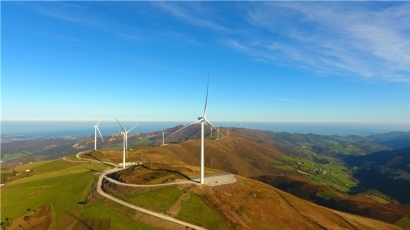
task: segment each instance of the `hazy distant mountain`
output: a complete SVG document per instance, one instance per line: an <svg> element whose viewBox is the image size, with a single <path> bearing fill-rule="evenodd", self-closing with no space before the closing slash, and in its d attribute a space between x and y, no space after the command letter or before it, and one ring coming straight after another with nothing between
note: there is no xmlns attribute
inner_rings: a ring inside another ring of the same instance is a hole
<svg viewBox="0 0 410 230"><path fill-rule="evenodd" d="M331 136L311 134L285 133L279 133L241 128L219 128L225 137L217 136L215 130L211 131L208 126L205 131L205 167L224 171L259 180L302 198L327 207L379 219L392 223L410 212L409 207L398 203L407 203L405 196L409 194L405 178L408 161L406 150L377 152L381 150L386 150L391 148L372 142L363 136ZM165 146L161 146L162 142L162 132L139 133L128 137L129 152L129 161L160 162L171 164L178 162L195 166L199 165L200 135L200 125L192 125L171 136L169 135L183 126L178 126L165 130ZM20 158L25 159L36 156L42 159L51 159L68 155L94 148L94 137L91 136L71 143L44 148L37 153ZM121 135L115 134L104 137L104 143L98 141L98 147L102 151L93 151L100 156L115 163L122 162L121 153L123 140ZM401 175L396 178L385 180L386 189L361 178L366 175L367 169L375 170L376 178L380 178L384 175ZM407 193L397 194L389 190L394 189L401 185ZM357 156L346 159L350 166L346 165L341 159L347 156ZM349 195L348 191L365 192L365 194ZM377 189L374 195L366 195L370 189ZM379 203L381 200L390 206Z"/></svg>
<svg viewBox="0 0 410 230"><path fill-rule="evenodd" d="M410 132L402 132L396 131L398 132L393 132L378 134L367 136L366 139L375 143L377 143L381 145L387 146L394 149L398 149L403 148L410 147Z"/></svg>
<svg viewBox="0 0 410 230"><path fill-rule="evenodd" d="M57 138L48 138L17 141L6 142L1 144L1 153L2 167L11 168L15 167L21 164L42 159L54 159L60 157L69 155L78 152L78 150L71 147L79 139L71 136L66 138L61 137Z"/></svg>

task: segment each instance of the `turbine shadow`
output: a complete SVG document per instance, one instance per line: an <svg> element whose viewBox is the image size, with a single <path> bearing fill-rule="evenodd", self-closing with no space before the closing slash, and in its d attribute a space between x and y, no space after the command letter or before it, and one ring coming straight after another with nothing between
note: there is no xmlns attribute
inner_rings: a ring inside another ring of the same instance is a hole
<svg viewBox="0 0 410 230"><path fill-rule="evenodd" d="M102 160L92 155L90 155L96 151L97 150L93 150L92 152L84 154L85 155L86 155L95 160L103 164L105 164L111 166L112 166L112 165L106 162L105 162Z"/></svg>
<svg viewBox="0 0 410 230"><path fill-rule="evenodd" d="M80 166L82 167L89 170L89 172L104 173L105 173L104 170L97 170L90 168L87 167L83 165Z"/></svg>
<svg viewBox="0 0 410 230"><path fill-rule="evenodd" d="M142 167L149 170L156 171L163 171L172 173L177 174L185 178L190 181L196 182L186 175L181 173L181 172L175 170L167 169L160 168L158 169L151 168L145 165L146 164L141 164L143 165L139 165Z"/></svg>
<svg viewBox="0 0 410 230"><path fill-rule="evenodd" d="M87 222L73 214L68 212L69 213L65 213L78 221L75 227L74 228L74 229L78 228L90 230L94 229L88 224L87 223Z"/></svg>

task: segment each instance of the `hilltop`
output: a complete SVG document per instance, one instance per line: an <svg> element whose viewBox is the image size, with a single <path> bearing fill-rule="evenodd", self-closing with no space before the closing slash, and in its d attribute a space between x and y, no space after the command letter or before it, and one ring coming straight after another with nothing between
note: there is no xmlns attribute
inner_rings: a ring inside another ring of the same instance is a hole
<svg viewBox="0 0 410 230"><path fill-rule="evenodd" d="M406 162L395 159L401 155L405 156L407 150L392 150L392 148L375 143L370 140L402 139L407 133L395 133L375 135L370 137L354 136L328 136L312 134L284 133L278 133L240 128L229 128L221 127L220 130L226 137L217 136L214 129L213 136L208 128L205 133L205 159L206 173L228 172L238 175L243 179L250 178L266 183L270 189L279 189L311 202L334 209L380 220L393 224L405 217L410 215L410 207L405 200L409 191L405 186L401 191L404 196L398 196L390 190L384 190L376 184L368 184L369 180L361 178L359 173L370 165L377 165L373 162L389 162L387 171L382 171L381 176L389 176L400 175L401 179L406 179ZM165 139L166 144L161 146L162 140L162 132L141 133L129 135L127 157L127 162L141 162L145 164L156 163L175 167L190 168L183 175L193 178L198 174L200 140L199 142L200 130L198 125L193 125ZM110 135L99 151L91 151L81 156L111 162L117 164L122 162L122 135ZM54 147L76 152L93 148L93 138L89 137L71 144ZM183 126L178 126L165 130L168 135ZM397 176L395 182L397 186L406 181L398 180ZM10 174L13 180L12 171L5 172ZM17 179L26 174L22 173ZM172 180L173 177L163 180Z"/></svg>
<svg viewBox="0 0 410 230"><path fill-rule="evenodd" d="M183 188L184 194L188 193L191 197L195 194L199 196L216 214L220 216L231 229L273 229L277 228L282 229L338 229L342 228L349 229L394 229L394 227L386 223L332 210L310 203L298 198L254 180L245 178L240 176L236 176L238 182L231 184L213 187L207 186L192 186ZM127 188L125 191L123 187L114 184L106 183L107 189L111 193L121 197L127 197L131 199L129 194L137 193L142 189L134 188ZM153 193L158 190L154 190L149 191Z"/></svg>
<svg viewBox="0 0 410 230"><path fill-rule="evenodd" d="M335 209L381 220L391 223L395 223L410 214L410 206L400 204L394 199L382 193L369 191L362 194L352 195L342 191L339 191L322 183L317 183L309 180L311 177L301 170L292 167L294 162L288 159L290 158L276 149L264 147L259 144L246 139L242 137L230 137L231 144L228 140L206 140L205 147L206 154L205 161L206 167L237 174L255 179L268 184L306 200L328 207ZM142 146L129 151L128 156L129 161L154 162L158 162L175 165L185 164L194 165L199 165L198 148L199 150L200 140L191 140L178 143L154 147ZM121 155L112 151L95 151L90 154L90 158L112 159L116 162L121 162ZM321 173L314 176L322 180L326 174ZM336 179L337 174L333 174L334 178L329 176L328 180ZM192 168L191 172L187 173L192 179ZM329 166L322 166L327 168L330 170Z"/></svg>
<svg viewBox="0 0 410 230"><path fill-rule="evenodd" d="M322 207L301 199L263 183L237 175L235 183L211 187L206 185L181 185L147 188L129 187L113 184L108 181L104 181L104 190L125 201L162 213L211 229L375 229L400 229L387 223ZM107 168L107 165L86 162L78 163L62 160L55 160L28 164L16 169L22 171L29 168L35 173L27 177L10 182L1 188L2 198L2 217L15 220L20 216L27 216L33 210L40 210L43 205L49 205L47 210L53 210L52 216L55 220L54 228L63 229L77 229L93 226L93 229L182 229L186 227L172 224L122 206L98 195L95 191L97 173ZM169 160L172 164L156 163L145 163L152 169L156 167L168 169L166 174L158 174L153 169L150 175L141 170L142 176L160 181L155 183L166 183L171 176L184 175L190 177L197 175L198 167L176 160L171 160L173 156L165 156L153 152L144 154L145 161L156 157L159 161ZM109 161L116 162L120 151L107 151L103 150L81 154L93 158L99 155ZM140 168L136 166L120 172L120 176L130 175L131 171L136 179L140 173ZM206 174L210 175L223 172L207 168ZM128 157L136 159L138 150ZM29 224L29 218L18 223ZM31 199L22 199L30 194ZM142 179L143 183L153 183ZM187 177L178 178L183 181Z"/></svg>

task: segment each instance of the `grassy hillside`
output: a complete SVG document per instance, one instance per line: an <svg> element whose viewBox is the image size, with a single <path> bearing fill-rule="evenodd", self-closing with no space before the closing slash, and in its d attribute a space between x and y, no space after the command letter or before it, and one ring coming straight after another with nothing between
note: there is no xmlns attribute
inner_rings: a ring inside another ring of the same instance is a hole
<svg viewBox="0 0 410 230"><path fill-rule="evenodd" d="M192 185L155 188L131 188L105 183L105 190L124 200L200 225L205 226L209 229L316 229L320 228L335 229L339 228L356 229L396 229L393 225L378 221L331 210L308 202L256 181L237 176L237 183L213 187ZM82 229L86 228L105 229L179 229L179 227L127 208L101 197L95 193L94 188L98 172L107 168L105 164L85 163L72 163L59 160L32 163L15 169L18 171L33 170L35 175L9 182L1 189L2 203L1 210L3 223L6 218L12 222L32 211L36 210L48 203L54 212L54 229ZM198 167L189 165L174 159L175 164L168 164L173 170L168 170L172 174L190 172L194 174L198 172ZM157 170L151 170L152 175L157 175L158 181L162 181L160 177L169 178L169 174L156 174ZM158 153L150 152L143 157L159 158ZM140 171L133 169L134 178L138 178ZM107 151L106 155L108 159L110 154L115 155L115 151ZM207 174L219 173L217 171L208 169ZM163 161L171 156L162 156ZM142 170L142 175L147 175ZM159 165L151 165L151 168ZM161 167L167 166L162 163Z"/></svg>
<svg viewBox="0 0 410 230"><path fill-rule="evenodd" d="M28 164L15 169L19 172L31 169L36 173L33 176L20 179L7 183L1 189L1 221L5 224L6 218L12 222L22 216L26 215L32 210L36 211L45 204L50 204L54 212L54 229L81 229L82 223L87 223L102 227L94 229L132 229L135 227L139 229L159 229L135 220L134 217L135 212L103 198L96 199L95 195L91 193L97 177L96 172L106 169L106 166L101 164L81 163L71 163L60 160L36 162L32 164Z"/></svg>
<svg viewBox="0 0 410 230"><path fill-rule="evenodd" d="M212 137L207 130L205 144L205 175L223 172L238 174L238 183L214 187L198 186L181 186L152 189L123 188L106 182L104 186L106 190L121 199L212 229L270 229L274 228L287 229L309 229L328 228L375 229L375 226L392 229L391 225L328 209L306 202L272 187L247 178L252 177L312 202L336 209L370 217L392 223L400 220L400 226L407 226L407 219L402 217L410 215L409 206L397 204L396 200L377 191L353 196L348 194L371 180L356 180L361 171L345 164L338 156L353 155L367 155L353 159L366 159L363 164L356 164L363 169L376 163L368 160L373 154L368 154L376 149L384 148L357 137L360 142L354 141L356 137L348 137L276 133L244 129L229 129L229 139ZM107 169L107 165L90 163L70 163L60 160L35 162L12 170L2 170L2 175L13 174L11 178L1 190L2 202L2 221L24 217L31 210L37 210L45 205L50 204L54 213L53 225L55 229L80 229L92 226L96 229L129 229L137 227L139 229L178 229L179 227L124 207L99 196L94 191L96 179L100 171ZM155 133L131 136L128 143L131 149L127 151L127 162L143 162L146 168L129 168L113 177L126 182L154 184L199 177L200 146L198 126L193 126L182 133L166 140L167 145L162 146L156 145L162 136ZM82 157L117 163L122 163L121 137L115 134L101 150L85 152ZM397 186L403 185L399 179L410 177L406 172L407 163L403 162L403 151L389 161L382 153L379 158L390 167L405 167L397 170L383 166L383 175L395 176ZM73 151L77 148L86 149L91 146L93 140L89 138L72 146ZM64 151L65 146L57 146L43 151L51 154L60 147L59 153ZM201 215L188 215L196 209ZM220 132L227 133L228 129L222 127ZM312 214L315 210L322 216ZM25 169L30 169L30 173L26 173ZM383 193L389 194L380 188Z"/></svg>
<svg viewBox="0 0 410 230"><path fill-rule="evenodd" d="M337 229L342 228L353 229L395 229L395 227L386 223L331 210L308 202L256 181L237 176L237 183L212 187L206 186L184 185L155 188L139 188L117 185L106 181L105 190L122 199L160 212L165 212L183 219L206 227L210 229L224 229L224 223L232 229L316 229L320 228L329 229ZM147 177L147 170L143 167L134 167L121 172L122 176L133 174L132 178L128 177L127 183L133 183L137 180L143 183L152 184L149 180L139 179ZM178 172L170 169L178 168L180 172L190 172L188 165L180 165L176 167L162 164L153 164L151 168L158 167L162 169L166 167L171 172ZM170 177L166 174L157 175L157 170L152 169L150 175L160 182ZM179 205L178 211L171 211L177 202ZM182 166L188 167L183 171Z"/></svg>
<svg viewBox="0 0 410 230"><path fill-rule="evenodd" d="M340 193L326 186L320 185L315 185L308 182L303 178L299 177L281 176L261 176L263 177L253 178L273 186L296 196L323 206L342 211L355 214L369 217L375 219L382 220L389 223L395 224L404 217L410 214L410 206L398 204L398 203L386 196L375 191L364 194L352 196L344 193Z"/></svg>
<svg viewBox="0 0 410 230"><path fill-rule="evenodd" d="M379 219L392 223L405 216L409 209L399 205L393 206L380 206L379 203L386 199L383 194L371 196L371 200L365 198L353 199L346 193L358 187L358 182L353 176L353 171L345 166L343 162L335 158L318 155L314 157L312 153L306 152L312 156L312 160L292 155L286 155L277 150L275 146L261 137L256 133L253 138L259 138L260 141L234 136L229 138L232 143L225 140L206 140L205 147L205 166L241 175L247 177L253 177L259 179L266 175L285 175L299 178L313 188L327 188L323 190L316 190L312 189L308 192L289 183L277 184L272 185L290 193L294 189L300 192L292 194L313 202L332 208ZM150 161L170 163L177 165L183 162L193 165L199 165L199 156L200 140L190 140L160 147L141 146L128 152L128 160L133 161L152 162ZM121 153L113 151L95 151L90 154L103 159L115 159L115 162L121 162ZM327 199L326 194L319 193L329 190L341 195ZM192 168L191 177L200 175L198 171ZM381 211L371 211L376 208ZM348 199L341 199L341 197L348 197ZM269 149L269 145L274 146Z"/></svg>
<svg viewBox="0 0 410 230"><path fill-rule="evenodd" d="M333 211L305 201L281 191L253 180L240 177L238 177L238 183L213 188L207 187L198 187L198 192L205 201L220 213L223 213L226 218L230 221L232 228L237 229L336 229L342 228L351 229L354 224L354 229L394 229L394 226L377 221L355 216L356 220L353 220L351 215L345 213Z"/></svg>

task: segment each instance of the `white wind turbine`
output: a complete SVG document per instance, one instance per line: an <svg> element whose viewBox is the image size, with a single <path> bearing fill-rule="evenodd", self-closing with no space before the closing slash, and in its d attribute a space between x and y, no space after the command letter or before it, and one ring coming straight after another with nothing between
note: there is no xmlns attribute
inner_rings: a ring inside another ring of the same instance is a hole
<svg viewBox="0 0 410 230"><path fill-rule="evenodd" d="M97 148L97 129L98 131L103 142L104 142L103 139L103 138L100 131L98 127L98 125L100 122L99 120L98 123L94 126L95 132L95 146L94 150L98 149Z"/></svg>
<svg viewBox="0 0 410 230"><path fill-rule="evenodd" d="M162 131L162 145L165 145L165 138L164 137L165 133L166 132Z"/></svg>
<svg viewBox="0 0 410 230"><path fill-rule="evenodd" d="M177 132L191 125L196 123L201 122L201 150L200 169L200 184L204 184L204 124L205 122L209 125L214 129L217 130L223 137L222 133L221 133L208 121L206 117L207 105L208 98L209 84L209 79L208 77L207 91L205 104L204 113L202 117L198 117L198 120L187 125L176 131L167 137L167 138L171 136Z"/></svg>
<svg viewBox="0 0 410 230"><path fill-rule="evenodd" d="M138 124L133 127L129 130L128 131L126 130L125 129L121 123L115 118L123 130L124 131L120 133L123 133L124 140L123 141L123 169L125 169L125 154L127 147L127 138L128 132L129 132L137 126Z"/></svg>

